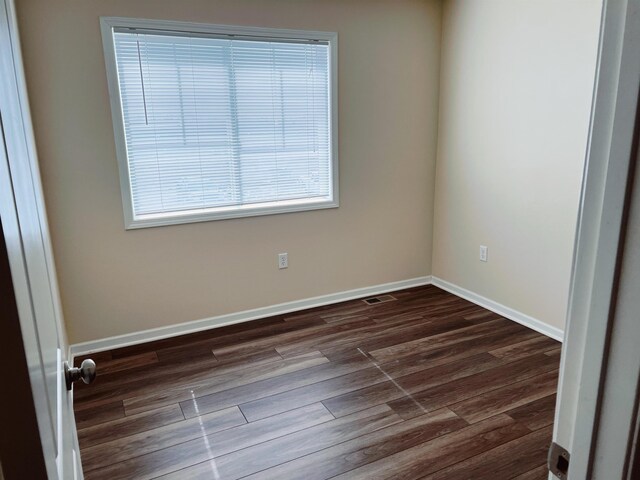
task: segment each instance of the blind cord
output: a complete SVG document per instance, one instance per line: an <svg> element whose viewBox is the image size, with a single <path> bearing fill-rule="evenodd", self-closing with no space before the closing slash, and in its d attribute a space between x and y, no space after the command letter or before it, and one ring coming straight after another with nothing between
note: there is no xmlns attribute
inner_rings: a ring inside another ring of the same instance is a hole
<svg viewBox="0 0 640 480"><path fill-rule="evenodd" d="M143 103L145 118L145 124L148 125L148 118L146 100L145 87L142 68L141 59L140 46L139 39L136 40L137 46L137 50L139 67L141 84L142 90L142 95Z"/></svg>

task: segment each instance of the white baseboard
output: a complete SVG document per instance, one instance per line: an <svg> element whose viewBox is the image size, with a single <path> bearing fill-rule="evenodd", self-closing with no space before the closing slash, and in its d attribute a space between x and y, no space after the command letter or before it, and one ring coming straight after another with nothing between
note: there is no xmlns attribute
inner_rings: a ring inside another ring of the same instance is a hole
<svg viewBox="0 0 640 480"><path fill-rule="evenodd" d="M494 312L500 315L534 330L547 336L562 343L564 335L564 331L516 310L494 301L468 290L434 276L433 275L431 283L436 286L453 294Z"/></svg>
<svg viewBox="0 0 640 480"><path fill-rule="evenodd" d="M416 278L356 289L330 294L229 314L163 327L91 341L70 345L70 362L76 356L124 347L196 332L205 330L293 312L326 305L418 286L426 285L431 283L431 275Z"/></svg>
<svg viewBox="0 0 640 480"><path fill-rule="evenodd" d="M345 291L229 314L163 327L91 341L74 344L69 347L69 356L71 363L75 356L82 355L134 345L215 328L326 305L423 285L431 284L532 329L549 337L562 342L564 334L563 330L549 325L537 319L439 278L430 275L411 279Z"/></svg>

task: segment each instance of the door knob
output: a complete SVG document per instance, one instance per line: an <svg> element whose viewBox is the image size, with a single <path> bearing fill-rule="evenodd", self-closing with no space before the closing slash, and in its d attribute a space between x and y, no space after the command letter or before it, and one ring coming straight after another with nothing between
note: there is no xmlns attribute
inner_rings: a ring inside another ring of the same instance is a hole
<svg viewBox="0 0 640 480"><path fill-rule="evenodd" d="M81 379L85 384L89 384L93 382L96 376L97 367L94 361L90 359L84 359L80 367L70 367L67 361L64 363L65 377L67 390L71 390L73 383Z"/></svg>

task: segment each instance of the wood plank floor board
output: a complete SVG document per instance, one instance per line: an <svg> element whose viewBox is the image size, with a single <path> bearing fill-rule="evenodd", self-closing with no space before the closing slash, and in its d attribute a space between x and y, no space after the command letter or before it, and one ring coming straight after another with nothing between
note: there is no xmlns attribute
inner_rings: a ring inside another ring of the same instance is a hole
<svg viewBox="0 0 640 480"><path fill-rule="evenodd" d="M205 346L213 352L219 351L222 355L216 356L219 360L232 359L236 356L242 356L257 350L267 349L269 343L278 343L274 339L282 340L320 332L331 327L320 318L303 320L294 323L281 321L272 325L261 326L253 330L248 329L217 337L203 339L191 344L191 349L195 346ZM167 347L161 350L164 356L173 351L174 356L176 348L172 347ZM224 355L221 351L225 346L233 350ZM248 344L254 345L254 349L248 350L242 347Z"/></svg>
<svg viewBox="0 0 640 480"><path fill-rule="evenodd" d="M295 322L309 318L318 319L320 318L320 314L324 311L326 311L327 306L321 306L299 311L288 313L283 314L282 317L285 322ZM347 311L345 304L350 302L342 302L334 305L336 309L342 309L345 315L356 315L360 313L356 311L352 312Z"/></svg>
<svg viewBox="0 0 640 480"><path fill-rule="evenodd" d="M150 479L173 472L203 462L207 462L207 472L210 476L209 460L265 443L272 439L284 438L296 432L305 431L314 426L322 425L334 419L320 403L303 409L290 411L285 414L258 422L249 423L233 428L147 453L88 472L87 479ZM381 418L383 413L385 419L396 419L393 413L388 409L383 412L377 412ZM385 426L389 421L379 423ZM178 478L192 478L187 475Z"/></svg>
<svg viewBox="0 0 640 480"><path fill-rule="evenodd" d="M504 365L503 361L485 353L475 355L425 368L425 364L421 362L417 364L407 363L403 365L393 365L388 369L386 364L382 364L378 367L393 379L395 383L405 391L412 394L440 385L465 378Z"/></svg>
<svg viewBox="0 0 640 480"><path fill-rule="evenodd" d="M296 338L289 342L284 342L275 348L281 355L286 356L296 355L309 350L320 350L319 346L330 345L334 347L353 345L364 339L379 335L385 335L389 333L389 327L375 323L368 320L366 324L356 324L354 329L352 324L342 324L343 331L333 332L321 335L311 335L305 338ZM428 329L430 322L426 320L421 316L401 321L398 327L406 329Z"/></svg>
<svg viewBox="0 0 640 480"><path fill-rule="evenodd" d="M172 337L116 349L111 351L113 358L120 358L151 351L155 351L180 345L192 347L196 343L213 341L218 342L224 339L232 343L235 339L240 338L247 332L252 332L248 335L255 335L259 336L268 334L271 327L284 323L283 318L279 316L261 319L245 323L241 323L204 331ZM306 322L300 322L297 328L304 328L310 324ZM318 324L317 320L309 323ZM238 334L241 337L233 337Z"/></svg>
<svg viewBox="0 0 640 480"><path fill-rule="evenodd" d="M359 315L365 315L371 319L387 321L394 320L396 316L412 311L419 311L426 313L438 307L438 304L443 303L454 307L464 302L466 306L473 305L461 299L447 294L429 292L428 289L410 291L405 289L406 294L393 293L397 301L368 305L361 300L354 300L337 304L320 307L301 312L283 315L286 321L291 321L303 318L321 318L331 323L338 321L342 318Z"/></svg>
<svg viewBox="0 0 640 480"><path fill-rule="evenodd" d="M371 322L362 328L352 329L345 333L338 332L332 335L315 335L301 341L292 342L280 345L276 349L281 355L286 356L296 355L309 350L319 350L325 346L338 347L342 346L345 347L356 345L366 339L381 336L389 335L389 326L383 325ZM433 328L432 323L420 316L415 316L414 318L403 320L398 328L406 331L427 332Z"/></svg>
<svg viewBox="0 0 640 480"><path fill-rule="evenodd" d="M479 307L477 312L470 314L465 315L465 318L469 319L492 318L505 318L500 315L492 311Z"/></svg>
<svg viewBox="0 0 640 480"><path fill-rule="evenodd" d="M533 431L553 424L556 401L556 395L554 391L554 394L536 400L511 410L506 411L505 413L519 422L523 424Z"/></svg>
<svg viewBox="0 0 640 480"><path fill-rule="evenodd" d="M489 332L485 335L468 340L445 345L435 348L430 348L424 351L389 361L386 365L421 362L428 363L433 366L458 358L462 358L485 352L492 347L508 345L518 341L537 337L540 334L528 329L524 329L518 325L510 325L493 332ZM331 361L348 358L358 355L396 345L401 341L406 341L406 336L399 339L394 333L377 339L368 339L356 345L322 348L321 352Z"/></svg>
<svg viewBox="0 0 640 480"><path fill-rule="evenodd" d="M509 358L514 360L516 359L525 357L537 353L544 353L552 350L556 350L559 346L559 342L547 337L536 336L536 337L525 341L492 350L488 352L500 358Z"/></svg>
<svg viewBox="0 0 640 480"><path fill-rule="evenodd" d="M460 300L458 304L454 306L435 309L426 308L425 318L429 319L438 320L449 317L454 316L462 318L473 315L479 312L483 308L465 300ZM479 316L473 320L486 320L485 317ZM502 317L496 316L492 318L494 319L504 318ZM487 321L492 319L486 319Z"/></svg>
<svg viewBox="0 0 640 480"><path fill-rule="evenodd" d="M330 398L322 401L327 408L336 418L392 401L400 398L404 398L406 394L397 384L391 381L386 381Z"/></svg>
<svg viewBox="0 0 640 480"><path fill-rule="evenodd" d="M511 325L511 322L505 319L497 319L466 327L441 333L431 336L417 339L378 350L370 351L371 355L379 361L384 362L415 354L416 352L425 351L445 345L450 345L455 343L469 340L480 337L486 334Z"/></svg>
<svg viewBox="0 0 640 480"><path fill-rule="evenodd" d="M394 365L387 371L385 363L380 365L372 361L371 367L349 374L291 390L240 405L241 409L249 421L272 415L290 408L294 408L321 400L335 416L340 416L377 405L392 400L405 397L409 394L502 365L504 361L486 353L475 356L428 368L428 364L421 362L417 364L405 363ZM390 384L392 388L388 389L386 384ZM380 396L386 394L385 400Z"/></svg>
<svg viewBox="0 0 640 480"><path fill-rule="evenodd" d="M431 476L425 477L425 480L462 480L482 478L500 478L509 479L521 474L526 473L539 466L540 458L546 454L551 441L552 431L551 427L547 427L528 434L516 440L511 441L439 471Z"/></svg>
<svg viewBox="0 0 640 480"><path fill-rule="evenodd" d="M483 320L468 320L455 315L433 320L427 320L423 318L416 318L409 320L401 320L399 325L393 329L391 336L388 324L379 324L369 327L352 331L345 335L337 335L311 338L305 342L300 342L275 348L281 355L286 356L301 354L309 350L321 350L326 347L330 348L356 346L364 342L369 342L377 340L385 340L392 345L405 342L412 339L421 339L427 337L433 337L441 333L449 332L468 327L477 326Z"/></svg>
<svg viewBox="0 0 640 480"><path fill-rule="evenodd" d="M105 401L104 403L100 403L95 406L90 406L80 409L75 404L74 406L75 420L77 429L81 429L107 422L123 418L125 414L124 406L122 401Z"/></svg>
<svg viewBox="0 0 640 480"><path fill-rule="evenodd" d="M423 365L430 368L486 352L488 345L500 345L523 338L530 338L534 335L539 335L531 331L523 331L516 327L508 326L498 332L491 333L465 341L448 344L435 348L430 348L425 351L420 351L412 355L410 355L384 363L386 372L392 375L397 375L399 371L404 371L406 365L418 366Z"/></svg>
<svg viewBox="0 0 640 480"><path fill-rule="evenodd" d="M142 367L135 376L121 372L104 373L99 364L95 382L89 386L85 386L76 392L74 387L74 400L77 404L90 403L93 398L104 399L104 392L110 392L113 398L117 388L128 392L143 391L147 386L151 385L155 387L160 386L165 382L174 382L179 375L185 371L185 362L176 362L169 364L159 363ZM195 375L199 372L211 372L213 368L217 367L218 362L210 351L207 359L201 358L189 371L189 375Z"/></svg>
<svg viewBox="0 0 640 480"><path fill-rule="evenodd" d="M103 374L99 372L95 382L90 389L83 389L75 399L78 404L90 403L93 398L102 398L104 392L109 391L113 394L118 389L132 395L146 391L150 385L155 389L160 389L166 387L175 387L200 377L209 378L263 365L276 361L281 361L282 357L274 349L257 351L245 356L221 361L217 360L210 351L207 359L201 358L194 361L190 359L185 359L168 364L162 363L147 366L140 369L140 375L123 375L117 372L112 374Z"/></svg>
<svg viewBox="0 0 640 480"><path fill-rule="evenodd" d="M289 479L324 480L384 458L435 438L464 428L467 424L449 410L445 408L413 419L408 421L399 423L333 446L246 477L247 480L270 480Z"/></svg>
<svg viewBox="0 0 640 480"><path fill-rule="evenodd" d="M371 312L386 311L386 308L392 309L397 307L389 307L388 303L369 305L363 302L363 299L357 299L316 307L301 311L283 314L284 321L294 321L310 317L317 317L322 314L327 315L335 313L347 315L364 311ZM392 303L403 305L419 302L430 305L438 299L443 298L450 302L458 300L462 300L428 284L427 286L414 287L399 291L389 293L399 300Z"/></svg>
<svg viewBox="0 0 640 480"><path fill-rule="evenodd" d="M386 374L383 382L358 389L348 393L333 396L322 401L335 417L346 415L355 411L409 396L420 391L472 375L499 365L504 362L485 353L429 368L425 364L420 364L423 368L419 370L408 365L405 370L394 369L394 375L405 373L407 374L395 378L385 371L385 364L379 366L380 371Z"/></svg>
<svg viewBox="0 0 640 480"><path fill-rule="evenodd" d="M138 433L181 421L185 419L179 404L174 404L168 406L131 416L127 416L89 427L78 429L78 437L81 449L83 449L106 442L114 441Z"/></svg>
<svg viewBox="0 0 640 480"><path fill-rule="evenodd" d="M409 398L404 398L388 403L402 418L407 419L435 409L454 404L511 384L534 377L540 374L557 370L557 361L543 354L526 358L490 369L469 377L456 380L428 389L416 393Z"/></svg>
<svg viewBox="0 0 640 480"><path fill-rule="evenodd" d="M422 299L418 301L400 301L397 305L392 302L377 306L367 314L374 322L390 325L417 314L428 319L437 317L443 314L448 316L455 315L463 317L471 312L477 311L481 308L458 298L446 297L440 300L428 299Z"/></svg>
<svg viewBox="0 0 640 480"><path fill-rule="evenodd" d="M499 413L502 413L526 405L553 394L557 388L557 372L554 370L496 389L450 406L453 411L471 424Z"/></svg>
<svg viewBox="0 0 640 480"><path fill-rule="evenodd" d="M326 348L343 349L352 348L369 341L389 341L393 338L392 344L397 343L398 336L412 336L417 339L420 335L429 335L436 326L433 321L428 320L422 315L413 314L405 318L406 317L399 317L384 324L376 323L376 326L367 331L357 332L349 337L340 338L335 342L330 342L324 341L314 343L323 346L318 349ZM279 349L280 352L286 354L295 351L296 346L286 346Z"/></svg>
<svg viewBox="0 0 640 480"><path fill-rule="evenodd" d="M372 479L463 478L489 480L518 477L522 480L542 479L549 433L552 424L561 345L529 329L429 284L391 293L395 300L369 306L359 299L96 354L99 376L92 386L74 386L74 405L81 445L81 457L87 479L269 479ZM514 453L507 466L493 468L507 447Z"/></svg>
<svg viewBox="0 0 640 480"><path fill-rule="evenodd" d="M418 319L424 319L424 308L417 306L405 306L394 310L394 314L384 314L378 313L370 316L371 320L376 323L380 323L390 325L398 324L400 322L410 321Z"/></svg>
<svg viewBox="0 0 640 480"><path fill-rule="evenodd" d="M152 371L139 378L128 376L121 383L111 379L96 378L95 389L83 390L75 401L78 408L92 407L99 403L111 402L127 398L133 398L166 389L175 390L189 390L199 387L221 385L228 386L230 381L237 383L243 380L251 382L253 378L268 375L276 375L281 369L304 368L310 365L325 363L329 361L319 352L310 352L301 356L284 359L273 350L254 360L240 360L220 362L214 359L210 362L202 362L193 365L185 364L178 364L171 367L167 366L161 370Z"/></svg>
<svg viewBox="0 0 640 480"><path fill-rule="evenodd" d="M320 351L329 353L357 349L365 352L369 352L393 346L411 340L421 338L441 332L453 330L457 327L463 327L471 325L470 321L463 319L456 319L450 323L446 321L428 321L423 319L424 324L420 326L411 326L407 327L401 326L385 331L382 333L358 339L357 341L345 342L338 344L329 344L317 345Z"/></svg>
<svg viewBox="0 0 640 480"><path fill-rule="evenodd" d="M361 388L383 382L388 378L378 369L374 367L357 371L352 373L318 382L312 384L269 396L249 402L240 404L240 408L248 421L253 421L287 411L292 408L296 408Z"/></svg>
<svg viewBox="0 0 640 480"><path fill-rule="evenodd" d="M121 462L195 439L199 440L216 432L225 430L248 423L237 407L232 407L195 418L172 423L150 430L145 431L83 449L82 457L85 467L85 472L108 466L115 462Z"/></svg>
<svg viewBox="0 0 640 480"><path fill-rule="evenodd" d="M98 352L90 354L75 356L73 363L75 367L79 367L83 360L90 358L96 362L101 364L106 361L113 360L112 351L101 351L103 352Z"/></svg>
<svg viewBox="0 0 640 480"><path fill-rule="evenodd" d="M141 377L138 382L126 382L103 387L97 384L95 390L86 390L78 399L75 409L93 408L102 404L126 400L125 405L128 414L137 413L192 398L192 392L203 392L210 393L264 379L328 362L320 352L310 352L301 356L283 359L279 356L255 364L221 365L216 361L210 364L206 363L189 368L170 374L164 373L160 376ZM141 398L146 407L136 410L136 406Z"/></svg>
<svg viewBox="0 0 640 480"><path fill-rule="evenodd" d="M173 347L162 349L156 351L159 363L166 365L172 365L176 363L189 362L200 362L204 360L216 359L211 348L211 344L204 344L195 345L189 348L177 348Z"/></svg>
<svg viewBox="0 0 640 480"><path fill-rule="evenodd" d="M348 323L359 322L357 321L367 320L371 321L370 317L361 313L356 312L351 314L336 314L320 315L319 317L324 321L329 324L335 323L339 323L343 324Z"/></svg>
<svg viewBox="0 0 640 480"><path fill-rule="evenodd" d="M128 357L109 360L100 363L100 369L101 375L112 374L118 372L125 372L130 375L130 370L134 369L138 371L143 367L156 364L158 363L158 357L156 352L147 352Z"/></svg>
<svg viewBox="0 0 640 480"><path fill-rule="evenodd" d="M548 480L549 471L545 463L535 468L513 478L513 480Z"/></svg>
<svg viewBox="0 0 640 480"><path fill-rule="evenodd" d="M291 331L284 332L277 335L261 336L260 338L250 339L230 344L226 343L212 349L216 358L221 359L235 355L242 355L257 349L274 348L307 339L314 339L326 337L336 337L340 338L345 332L349 332L360 329L367 329L376 328L375 324L366 317L357 321L340 324L329 324L320 319L319 324L303 329L296 329L292 328ZM294 321L284 324L293 327L296 325Z"/></svg>
<svg viewBox="0 0 640 480"><path fill-rule="evenodd" d="M296 372L329 363L327 359L318 352L311 352L301 356L268 363L257 368L247 368L226 374L208 378L204 376L186 383L181 381L177 387L135 396L125 393L124 405L126 414L131 414L178 402L189 401L195 397L207 396L230 389L259 383L265 380L280 377L292 372Z"/></svg>
<svg viewBox="0 0 640 480"><path fill-rule="evenodd" d="M354 358L339 362L325 362L321 364L248 384L213 393L197 396L198 406L198 412L193 407L191 401L181 401L180 404L187 418L218 409L233 405L240 405L273 395L278 394L333 378L370 368L372 364L365 358ZM142 406L147 405L148 399L142 399Z"/></svg>
<svg viewBox="0 0 640 480"><path fill-rule="evenodd" d="M465 460L468 458L515 439L521 438L529 433L528 429L514 421L506 415L497 415L487 420L420 444L346 472L333 478L337 480L374 480L391 479L414 480ZM501 477L488 476L486 477L467 477L476 480L484 478L488 480L496 480Z"/></svg>
<svg viewBox="0 0 640 480"><path fill-rule="evenodd" d="M341 302L336 304L317 307L302 311L289 313L282 316L287 321L297 321L308 318L321 318L321 315L329 316L337 314L346 316L353 315L359 315L363 312L368 311L367 305L360 300L349 300L351 301Z"/></svg>
<svg viewBox="0 0 640 480"><path fill-rule="evenodd" d="M233 480L244 477L289 461L324 449L336 444L350 440L401 422L401 419L386 406L380 406L336 419L287 435L218 457L214 458L217 474L222 478ZM211 479L211 462L205 461L161 478L180 479Z"/></svg>

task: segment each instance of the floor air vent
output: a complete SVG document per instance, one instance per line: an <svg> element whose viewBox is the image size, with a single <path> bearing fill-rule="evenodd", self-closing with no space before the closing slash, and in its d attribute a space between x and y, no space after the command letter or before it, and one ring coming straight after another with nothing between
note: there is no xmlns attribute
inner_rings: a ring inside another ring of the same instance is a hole
<svg viewBox="0 0 640 480"><path fill-rule="evenodd" d="M391 295L381 295L383 296L371 297L363 300L366 304L370 305L374 305L391 301L395 301L397 299Z"/></svg>

